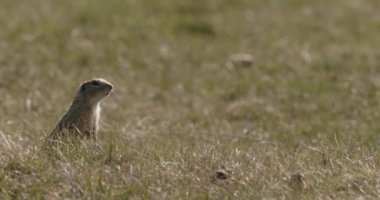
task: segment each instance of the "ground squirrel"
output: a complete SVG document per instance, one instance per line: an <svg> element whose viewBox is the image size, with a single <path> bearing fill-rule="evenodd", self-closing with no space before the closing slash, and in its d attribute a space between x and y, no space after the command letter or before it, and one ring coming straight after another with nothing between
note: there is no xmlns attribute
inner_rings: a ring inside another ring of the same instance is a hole
<svg viewBox="0 0 380 200"><path fill-rule="evenodd" d="M51 133L48 138L55 140L65 135L69 135L78 136L82 138L90 137L95 139L98 128L98 123L101 109L99 104L105 97L109 95L113 88L112 84L103 79L93 79L88 81L83 82L80 86L73 101L68 110L63 116L55 128Z"/></svg>

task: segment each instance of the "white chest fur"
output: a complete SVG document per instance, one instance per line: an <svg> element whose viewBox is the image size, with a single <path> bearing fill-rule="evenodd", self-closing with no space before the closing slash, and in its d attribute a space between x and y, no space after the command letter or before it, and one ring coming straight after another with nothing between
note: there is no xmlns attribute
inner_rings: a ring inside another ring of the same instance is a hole
<svg viewBox="0 0 380 200"><path fill-rule="evenodd" d="M92 121L92 126L94 129L96 133L98 130L100 116L101 110L101 108L99 102L95 107L93 112Z"/></svg>

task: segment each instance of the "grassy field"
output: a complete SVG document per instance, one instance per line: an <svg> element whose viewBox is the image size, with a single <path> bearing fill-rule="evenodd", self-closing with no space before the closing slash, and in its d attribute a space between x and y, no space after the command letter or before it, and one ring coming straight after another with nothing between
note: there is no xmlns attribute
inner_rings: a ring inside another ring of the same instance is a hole
<svg viewBox="0 0 380 200"><path fill-rule="evenodd" d="M0 4L0 139L0 199L359 199L380 199L380 89L380 17L378 0L201 0L68 0L62 1L40 0L3 0ZM103 102L103 115L98 142L83 141L82 145L68 145L56 158L50 158L41 148L43 141L69 105L80 83L94 77L103 77L115 85L115 92ZM231 65L230 59L236 52L253 55L253 62L251 66Z"/></svg>

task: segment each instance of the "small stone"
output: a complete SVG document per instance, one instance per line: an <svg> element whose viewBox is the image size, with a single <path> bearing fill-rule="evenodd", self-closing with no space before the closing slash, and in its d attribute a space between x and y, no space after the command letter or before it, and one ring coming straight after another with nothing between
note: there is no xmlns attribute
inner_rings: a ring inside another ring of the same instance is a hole
<svg viewBox="0 0 380 200"><path fill-rule="evenodd" d="M293 186L297 186L303 188L307 187L306 186L304 179L304 177L302 173L298 172L296 173L291 175L289 182L290 185Z"/></svg>
<svg viewBox="0 0 380 200"><path fill-rule="evenodd" d="M228 69L229 68L238 67L248 67L252 65L253 61L253 56L249 54L243 53L237 53L239 54L234 54L230 56L229 61L227 64Z"/></svg>
<svg viewBox="0 0 380 200"><path fill-rule="evenodd" d="M215 177L220 180L224 180L228 179L229 176L227 172L221 169L220 169L216 171L216 173Z"/></svg>

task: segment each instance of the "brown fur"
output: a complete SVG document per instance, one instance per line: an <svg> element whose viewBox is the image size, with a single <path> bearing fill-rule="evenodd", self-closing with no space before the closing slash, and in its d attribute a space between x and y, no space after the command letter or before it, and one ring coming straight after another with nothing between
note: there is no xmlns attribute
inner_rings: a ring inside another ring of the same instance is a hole
<svg viewBox="0 0 380 200"><path fill-rule="evenodd" d="M74 99L67 112L63 116L60 120L55 128L51 133L48 138L51 139L56 140L66 135L84 137L96 138L96 134L98 129L98 123L100 115L100 103L105 97L109 95L113 88L112 84L111 84L103 79L92 79L81 84Z"/></svg>

